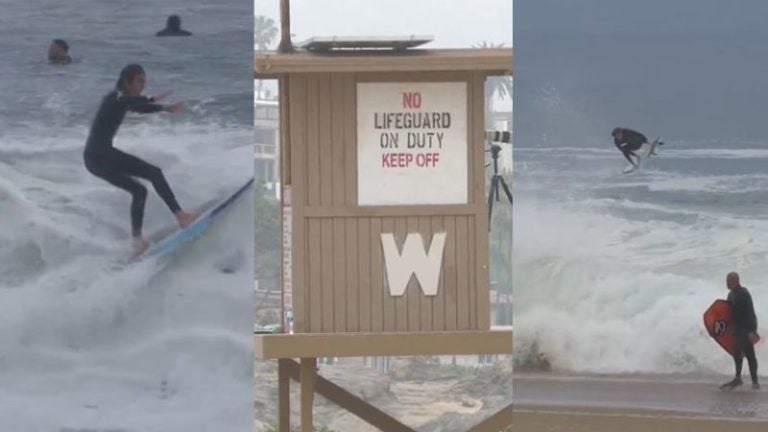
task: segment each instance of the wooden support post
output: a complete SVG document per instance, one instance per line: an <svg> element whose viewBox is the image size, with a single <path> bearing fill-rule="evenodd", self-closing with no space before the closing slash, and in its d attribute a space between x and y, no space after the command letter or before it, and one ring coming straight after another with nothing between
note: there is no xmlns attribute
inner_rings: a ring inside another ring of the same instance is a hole
<svg viewBox="0 0 768 432"><path fill-rule="evenodd" d="M317 371L317 358L302 358L300 366L301 410L301 428L302 432L314 432L313 415L313 406L315 387L315 382Z"/></svg>
<svg viewBox="0 0 768 432"><path fill-rule="evenodd" d="M415 432L415 430L407 426L388 414L381 411L360 398L319 375L315 374L315 391L340 407L357 416L371 425L387 432ZM286 373L293 379L303 383L300 366L292 360L286 360Z"/></svg>
<svg viewBox="0 0 768 432"><path fill-rule="evenodd" d="M279 432L291 432L290 417L290 376L289 369L291 360L287 359L278 359L278 410L279 414L278 421L278 428Z"/></svg>
<svg viewBox="0 0 768 432"><path fill-rule="evenodd" d="M498 432L503 430L512 425L512 404L506 407L487 419L470 429L468 432Z"/></svg>

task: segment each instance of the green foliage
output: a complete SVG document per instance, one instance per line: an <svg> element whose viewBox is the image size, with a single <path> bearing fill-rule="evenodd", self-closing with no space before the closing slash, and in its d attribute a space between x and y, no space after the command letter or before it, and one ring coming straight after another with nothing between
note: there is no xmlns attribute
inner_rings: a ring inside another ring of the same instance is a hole
<svg viewBox="0 0 768 432"><path fill-rule="evenodd" d="M280 204L274 197L273 193L267 189L261 184L257 184L255 195L255 273L261 289L278 290L280 285L281 257L281 235Z"/></svg>
<svg viewBox="0 0 768 432"><path fill-rule="evenodd" d="M490 225L490 279L493 284L492 288L501 293L512 294L512 278L513 266L512 262L513 240L513 209L502 190L500 190L500 201L496 202L494 197L492 219ZM507 306L498 308L497 321L493 324L512 325L512 317L511 308ZM511 186L509 177L505 176L507 183ZM488 170L487 177L491 176L492 172Z"/></svg>

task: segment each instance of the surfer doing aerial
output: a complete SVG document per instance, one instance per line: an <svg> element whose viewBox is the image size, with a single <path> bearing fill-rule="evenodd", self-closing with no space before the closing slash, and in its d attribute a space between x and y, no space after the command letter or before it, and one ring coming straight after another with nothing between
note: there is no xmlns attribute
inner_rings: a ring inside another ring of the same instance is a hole
<svg viewBox="0 0 768 432"><path fill-rule="evenodd" d="M646 137L641 133L630 129L617 127L613 129L611 134L614 139L614 144L634 168L638 168L638 164L640 157L635 152L640 149L643 144L649 143ZM657 143L659 146L663 145L662 141ZM634 161L631 156L632 156L636 159Z"/></svg>
<svg viewBox="0 0 768 432"><path fill-rule="evenodd" d="M753 344L760 339L757 333L757 321L751 296L747 289L740 285L739 274L732 272L727 275L726 283L730 291L727 299L732 305L734 336L737 352L733 357L735 362L735 378L731 381L722 385L720 389L729 389L742 385L741 374L744 356L747 358L753 389L759 389L757 370L758 365Z"/></svg>
<svg viewBox="0 0 768 432"><path fill-rule="evenodd" d="M158 194L175 216L180 227L184 228L193 222L197 215L182 210L165 178L161 169L141 159L114 148L113 139L125 116L127 111L142 113L154 113L164 111L176 113L182 109L181 104L161 105L156 103L167 95L148 97L142 95L146 81L145 73L141 65L133 64L127 66L122 70L115 89L104 96L94 120L85 146L84 157L85 166L90 173L132 194L130 213L134 252L140 254L149 247L149 242L143 237L142 230L147 188L135 179L140 178L150 181Z"/></svg>

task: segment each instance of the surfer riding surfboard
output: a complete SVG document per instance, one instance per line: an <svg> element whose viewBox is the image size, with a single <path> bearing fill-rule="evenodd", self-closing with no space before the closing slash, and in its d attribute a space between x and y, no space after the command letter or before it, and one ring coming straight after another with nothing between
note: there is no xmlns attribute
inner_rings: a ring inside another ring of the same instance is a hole
<svg viewBox="0 0 768 432"><path fill-rule="evenodd" d="M618 127L613 129L611 135L614 139L614 144L630 164L623 172L629 173L639 168L643 161L652 155L656 154L655 150L657 146L665 144L657 139L651 142L641 133L631 129Z"/></svg>
<svg viewBox="0 0 768 432"><path fill-rule="evenodd" d="M130 212L134 254L138 256L149 248L150 244L145 238L142 231L147 188L135 179L139 178L148 180L176 218L179 227L184 228L189 226L199 214L182 211L161 169L137 157L117 149L113 145L113 140L125 116L128 111L146 114L164 111L174 113L180 112L182 108L181 103L162 105L157 102L169 95L165 93L151 98L142 95L146 81L146 75L143 68L137 64L131 64L122 69L114 89L104 96L92 124L85 147L83 156L86 169L92 174L113 185L130 193L132 197Z"/></svg>

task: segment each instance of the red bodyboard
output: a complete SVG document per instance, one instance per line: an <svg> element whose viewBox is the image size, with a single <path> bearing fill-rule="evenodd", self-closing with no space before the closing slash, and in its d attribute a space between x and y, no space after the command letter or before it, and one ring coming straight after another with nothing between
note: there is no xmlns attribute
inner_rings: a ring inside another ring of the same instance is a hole
<svg viewBox="0 0 768 432"><path fill-rule="evenodd" d="M733 356L736 352L736 346L732 323L732 314L731 305L727 300L718 299L708 308L704 314L704 324L710 336L727 352Z"/></svg>
<svg viewBox="0 0 768 432"><path fill-rule="evenodd" d="M731 303L725 300L718 299L710 306L704 314L704 324L709 334L725 351L734 356L736 352L736 345L732 321L732 314ZM755 335L757 339L752 342L757 343L760 339L760 335Z"/></svg>

